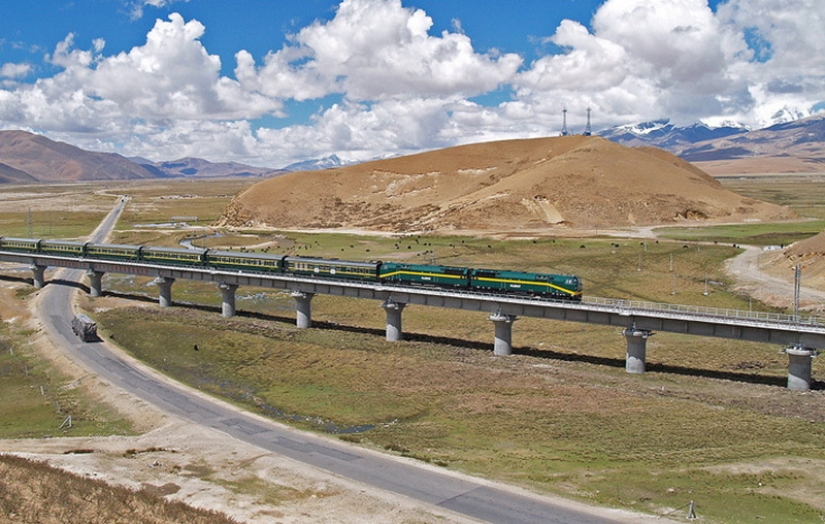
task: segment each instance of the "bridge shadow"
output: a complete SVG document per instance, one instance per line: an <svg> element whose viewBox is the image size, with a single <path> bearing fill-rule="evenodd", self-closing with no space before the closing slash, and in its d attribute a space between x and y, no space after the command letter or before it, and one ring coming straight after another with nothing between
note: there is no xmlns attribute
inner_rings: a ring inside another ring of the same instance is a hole
<svg viewBox="0 0 825 524"><path fill-rule="evenodd" d="M90 289L88 285L78 282L69 280L59 279L54 279L46 281L45 285L58 285L75 288L81 290L86 293L90 293Z"/></svg>
<svg viewBox="0 0 825 524"><path fill-rule="evenodd" d="M63 286L72 287L82 290L87 293L91 292L87 285L69 280L59 279L45 280L44 286L54 285L54 284ZM4 274L0 274L0 281L20 283L30 285L33 289L34 283L33 277L20 277Z"/></svg>
<svg viewBox="0 0 825 524"><path fill-rule="evenodd" d="M740 382L785 388L787 384L787 377L763 376L750 373L696 368L651 362L647 362L646 372ZM588 355L552 350L538 349L523 346L513 348L513 354L526 356L551 361L575 362L620 369L625 369L626 359ZM493 353L493 342L468 341L464 339L419 333L404 332L403 337L405 341L436 344ZM342 325L334 322L312 321L313 328L333 330L383 337L387 334L384 329ZM293 316L281 316L264 313L248 312L238 312L237 315L256 319L294 324L295 320ZM810 389L825 389L825 382L813 382ZM219 312L221 308L209 308Z"/></svg>
<svg viewBox="0 0 825 524"><path fill-rule="evenodd" d="M0 281L14 282L21 283L25 283L33 286L33 280L30 276L29 278L23 277L18 277L5 274L0 274Z"/></svg>
<svg viewBox="0 0 825 524"><path fill-rule="evenodd" d="M786 388L787 384L787 377L762 376L744 372L705 369L647 361L646 372L740 382ZM620 369L624 369L626 365L625 359L599 356L545 349L540 350L529 346L513 347L513 354L551 361L575 362ZM436 344L493 353L493 343L467 340L452 337L438 336L422 333L404 332L403 337L405 341ZM386 334L385 329L345 325L330 321L312 320L312 328L351 333L365 334L383 338ZM295 316L237 310L236 316L246 318L295 325ZM149 303L158 303L157 295L108 291L104 291L104 295ZM220 314L222 310L221 306L206 305L176 301L173 306ZM825 382L814 381L811 386L812 391L825 389ZM65 281L65 285L72 285L88 291L88 286Z"/></svg>
<svg viewBox="0 0 825 524"><path fill-rule="evenodd" d="M646 367L647 372L679 375L749 383L780 387L784 388L787 387L787 377L767 376L757 375L750 373L743 373L731 371L700 369L681 366L668 365L659 363L648 363ZM821 389L824 383L816 382L811 384L811 389Z"/></svg>
<svg viewBox="0 0 825 524"><path fill-rule="evenodd" d="M741 372L705 369L659 363L647 361L645 369L647 373L655 373L731 381L781 387L787 387L787 377L763 376ZM543 359L585 363L589 364L623 369L626 365L626 360L619 358L603 357L560 352L552 350L539 350L527 347L513 349L514 354L520 354ZM812 383L812 389L821 389L825 383Z"/></svg>

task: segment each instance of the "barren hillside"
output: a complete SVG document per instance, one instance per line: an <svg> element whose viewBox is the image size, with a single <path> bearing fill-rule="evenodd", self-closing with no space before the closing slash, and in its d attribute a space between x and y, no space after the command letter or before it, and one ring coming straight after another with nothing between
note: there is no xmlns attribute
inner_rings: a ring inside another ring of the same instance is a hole
<svg viewBox="0 0 825 524"><path fill-rule="evenodd" d="M813 237L797 242L784 249L780 255L771 258L767 266L773 271L790 275L793 267L799 265L802 269L804 282L806 286L821 287L825 286L825 232L821 232Z"/></svg>
<svg viewBox="0 0 825 524"><path fill-rule="evenodd" d="M85 151L69 144L53 141L45 137L23 131L0 131L0 162L6 165L0 171L0 182L22 183L41 182L71 182L85 180L132 180L153 178L155 174L119 155Z"/></svg>
<svg viewBox="0 0 825 524"><path fill-rule="evenodd" d="M794 217L793 212L785 208L747 198L725 190L714 178L663 150L651 148L630 149L598 137L571 136L476 144L323 171L294 173L260 182L235 197L220 219L222 225L233 227L316 228L348 228L394 232L467 230L508 231L531 231L565 228L585 229L621 227L699 220L774 220Z"/></svg>

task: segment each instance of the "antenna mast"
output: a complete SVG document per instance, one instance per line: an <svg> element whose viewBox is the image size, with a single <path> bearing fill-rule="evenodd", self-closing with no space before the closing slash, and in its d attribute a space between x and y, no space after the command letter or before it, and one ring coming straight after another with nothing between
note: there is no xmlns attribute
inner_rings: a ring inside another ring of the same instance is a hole
<svg viewBox="0 0 825 524"><path fill-rule="evenodd" d="M565 108L567 107L563 108L563 126L561 131L561 135L566 137L569 133L567 128L566 117L567 109Z"/></svg>

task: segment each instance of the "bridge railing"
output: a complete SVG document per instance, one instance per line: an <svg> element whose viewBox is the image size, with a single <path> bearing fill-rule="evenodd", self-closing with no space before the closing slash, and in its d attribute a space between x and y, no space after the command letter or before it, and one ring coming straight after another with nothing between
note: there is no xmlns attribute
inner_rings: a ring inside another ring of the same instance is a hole
<svg viewBox="0 0 825 524"><path fill-rule="evenodd" d="M749 324L764 324L770 326L780 325L811 329L815 331L825 330L825 318L814 316L796 316L779 313L688 305L663 303L585 296L582 302L574 302L536 297L516 296L512 295L506 296L477 291L412 288L348 280L329 279L325 278L325 282L357 287L370 287L390 291L395 287L399 291L413 291L424 294L431 294L470 296L500 301L529 302L537 304L553 303L555 307L562 307L574 309L590 308L601 311L618 312L631 316L635 314L659 314L665 316L695 319L720 319ZM143 262L125 261L97 260L97 262L110 263L126 266L152 266L160 268L183 268L179 265L147 264ZM283 274L255 274L259 276L282 280L317 282L313 277L299 277ZM39 258L49 259L54 263L60 260L77 261L76 257L67 257L56 255L38 255ZM210 268L189 267L188 270L195 272L223 273ZM9 255L15 258L30 256L24 253L0 251L0 255ZM237 274L237 272L226 270L226 274Z"/></svg>
<svg viewBox="0 0 825 524"><path fill-rule="evenodd" d="M697 317L729 318L731 320L786 324L825 328L825 318L814 316L796 316L788 314L758 311L676 304L661 303L593 297L585 297L583 303L621 311L636 312L652 312L668 314L681 314L686 316Z"/></svg>

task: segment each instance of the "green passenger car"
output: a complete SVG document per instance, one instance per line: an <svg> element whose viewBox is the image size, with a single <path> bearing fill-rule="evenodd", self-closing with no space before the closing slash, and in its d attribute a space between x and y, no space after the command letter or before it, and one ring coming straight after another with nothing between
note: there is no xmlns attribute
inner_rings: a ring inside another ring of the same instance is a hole
<svg viewBox="0 0 825 524"><path fill-rule="evenodd" d="M136 245L112 244L106 244L88 243L85 250L85 254L88 258L112 260L134 261L138 261L138 253L141 247Z"/></svg>
<svg viewBox="0 0 825 524"><path fill-rule="evenodd" d="M47 254L57 255L78 256L83 256L85 242L57 240L41 240L40 245L40 252Z"/></svg>
<svg viewBox="0 0 825 524"><path fill-rule="evenodd" d="M157 247L143 246L139 252L139 256L142 261L174 265L202 265L204 262L205 249L192 249L169 247Z"/></svg>
<svg viewBox="0 0 825 524"><path fill-rule="evenodd" d="M366 262L329 259L320 259L305 257L284 257L283 262L284 272L298 275L323 277L327 278L340 279L376 281L378 262Z"/></svg>
<svg viewBox="0 0 825 524"><path fill-rule="evenodd" d="M7 251L23 252L28 253L38 253L40 240L23 238L5 237L0 238L0 249Z"/></svg>
<svg viewBox="0 0 825 524"><path fill-rule="evenodd" d="M391 262L384 262L379 269L379 279L386 282L394 282L404 284L441 287L467 287L469 283L469 268L427 265L404 264Z"/></svg>
<svg viewBox="0 0 825 524"><path fill-rule="evenodd" d="M211 267L241 271L248 271L272 273L280 273L282 270L282 262L283 256L262 254L258 253L243 253L232 251L226 251L208 250L206 254L206 262Z"/></svg>

